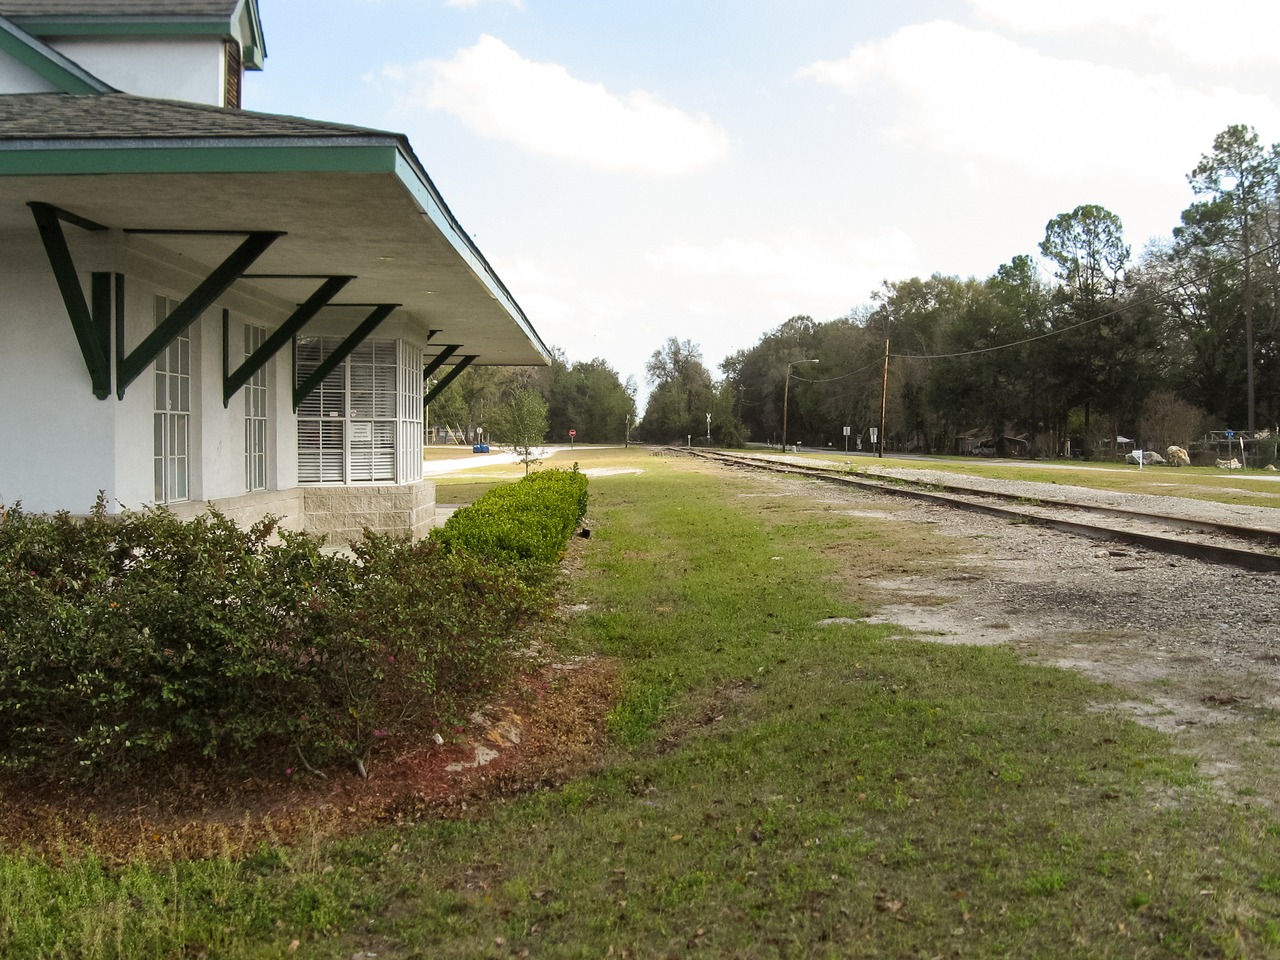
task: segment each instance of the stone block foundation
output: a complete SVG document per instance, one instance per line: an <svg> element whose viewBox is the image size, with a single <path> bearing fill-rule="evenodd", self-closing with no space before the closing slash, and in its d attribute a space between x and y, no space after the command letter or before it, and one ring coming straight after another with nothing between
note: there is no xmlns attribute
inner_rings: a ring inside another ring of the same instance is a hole
<svg viewBox="0 0 1280 960"><path fill-rule="evenodd" d="M425 536L434 525L435 505L435 482L428 479L410 484L330 487L320 486L299 488L304 498L305 528L308 532L327 535L330 545L339 546L360 538L365 527L382 534L408 534L416 538Z"/></svg>
<svg viewBox="0 0 1280 960"><path fill-rule="evenodd" d="M435 523L435 483L429 479L409 484L354 486L306 486L283 491L262 491L231 498L173 504L171 508L178 517L189 520L213 507L245 529L269 513L281 518L280 528L325 535L330 546L343 547L351 541L360 539L365 527L382 534L408 534L416 538L427 535Z"/></svg>

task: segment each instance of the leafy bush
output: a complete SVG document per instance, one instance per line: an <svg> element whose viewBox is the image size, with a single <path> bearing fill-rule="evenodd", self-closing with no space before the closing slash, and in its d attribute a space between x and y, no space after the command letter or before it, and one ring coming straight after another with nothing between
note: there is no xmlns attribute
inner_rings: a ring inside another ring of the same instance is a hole
<svg viewBox="0 0 1280 960"><path fill-rule="evenodd" d="M507 675L512 630L537 609L539 594L507 568L486 568L464 555L452 555L433 542L366 535L351 558L322 552L323 539L278 530L270 518L244 532L216 511L185 523L163 509L110 517L101 498L88 518L34 515L0 507L0 764L49 776L78 777L135 769L160 754L195 754L244 762L253 754L299 753L306 764L364 758L379 739L456 720Z"/></svg>
<svg viewBox="0 0 1280 960"><path fill-rule="evenodd" d="M456 511L442 527L433 532L433 537L449 552L465 552L493 562L517 565L532 573L547 569L557 561L586 512L588 501L588 481L575 464L572 470L547 470L533 473L514 483L494 488L471 505Z"/></svg>

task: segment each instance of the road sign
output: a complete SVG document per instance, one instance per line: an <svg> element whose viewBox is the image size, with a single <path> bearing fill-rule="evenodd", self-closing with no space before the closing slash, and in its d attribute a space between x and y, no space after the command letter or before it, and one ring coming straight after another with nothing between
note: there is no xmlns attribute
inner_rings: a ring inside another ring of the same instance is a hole
<svg viewBox="0 0 1280 960"><path fill-rule="evenodd" d="M568 435L572 438L576 437L576 431L575 429L571 429L568 431Z"/></svg>

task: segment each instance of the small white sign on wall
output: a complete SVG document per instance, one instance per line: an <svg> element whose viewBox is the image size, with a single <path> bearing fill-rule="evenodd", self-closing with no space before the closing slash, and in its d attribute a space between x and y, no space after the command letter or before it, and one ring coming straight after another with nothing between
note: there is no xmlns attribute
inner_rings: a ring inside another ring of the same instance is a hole
<svg viewBox="0 0 1280 960"><path fill-rule="evenodd" d="M351 438L352 442L372 442L372 422L351 422Z"/></svg>

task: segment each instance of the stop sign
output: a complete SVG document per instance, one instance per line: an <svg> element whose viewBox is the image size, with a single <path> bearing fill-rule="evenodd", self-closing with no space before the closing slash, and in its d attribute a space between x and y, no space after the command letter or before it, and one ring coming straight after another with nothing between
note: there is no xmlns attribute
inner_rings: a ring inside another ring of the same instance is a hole
<svg viewBox="0 0 1280 960"><path fill-rule="evenodd" d="M568 434L571 438L576 437L576 430L571 428L568 432Z"/></svg>

